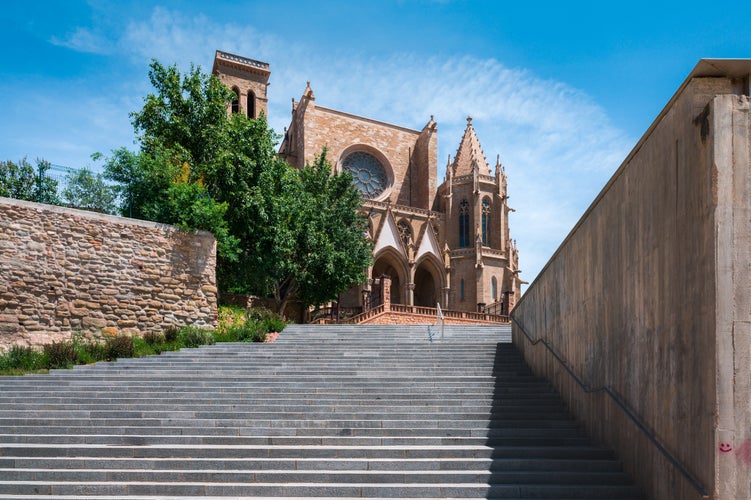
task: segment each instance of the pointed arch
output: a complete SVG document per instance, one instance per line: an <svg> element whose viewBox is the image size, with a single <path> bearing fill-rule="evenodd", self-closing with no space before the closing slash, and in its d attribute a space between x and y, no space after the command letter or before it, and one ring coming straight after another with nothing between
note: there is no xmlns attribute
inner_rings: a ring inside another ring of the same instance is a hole
<svg viewBox="0 0 751 500"><path fill-rule="evenodd" d="M232 114L235 114L239 112L240 95L240 91L238 87L234 86L236 87L232 87L232 91L235 95L232 101L231 100L231 105L230 109Z"/></svg>
<svg viewBox="0 0 751 500"><path fill-rule="evenodd" d="M376 279L384 275L391 277L391 302L399 304L405 303L402 291L402 287L409 282L409 269L404 255L393 247L389 246L378 251L375 255L372 270L371 278Z"/></svg>
<svg viewBox="0 0 751 500"><path fill-rule="evenodd" d="M246 105L247 116L252 119L256 117L256 97L254 91L249 91L247 95L247 107Z"/></svg>
<svg viewBox="0 0 751 500"><path fill-rule="evenodd" d="M445 275L442 271L442 263L437 257L432 254L426 254L416 263L414 281L414 305L425 307L436 307L436 303L441 302L441 292L445 284Z"/></svg>
<svg viewBox="0 0 751 500"><path fill-rule="evenodd" d="M397 224L391 212L387 212L382 219L379 229L376 232L376 240L374 246L374 255L378 255L379 252L387 248L391 248L401 255L402 259L406 261L407 257L405 246L402 243Z"/></svg>
<svg viewBox="0 0 751 500"><path fill-rule="evenodd" d="M482 218L481 222L482 236L482 246L489 246L490 221L491 215L491 206L489 198L485 197L482 201Z"/></svg>

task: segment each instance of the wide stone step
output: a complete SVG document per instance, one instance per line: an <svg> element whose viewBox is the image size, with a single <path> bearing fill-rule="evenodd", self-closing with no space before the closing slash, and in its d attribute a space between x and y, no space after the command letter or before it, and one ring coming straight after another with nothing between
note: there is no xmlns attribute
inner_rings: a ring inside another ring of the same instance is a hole
<svg viewBox="0 0 751 500"><path fill-rule="evenodd" d="M60 426L56 427L36 426L17 426L4 430L7 442L34 442L35 435L52 436L97 436L106 437L119 435L136 440L140 436L189 436L200 437L223 436L233 437L252 436L261 436L271 439L278 436L298 436L323 438L348 436L353 437L393 438L405 438L428 437L438 439L455 437L492 439L497 438L536 436L569 436L578 435L579 429L575 424L565 427L544 428L521 424L513 427L497 428L479 427L441 428L433 427L385 428L378 426L365 426L350 428L298 427L203 427L198 425L188 428L180 426L108 426Z"/></svg>
<svg viewBox="0 0 751 500"><path fill-rule="evenodd" d="M455 483L468 483L491 482L498 484L532 483L539 484L628 484L628 477L621 472L578 472L556 471L533 472L525 471L458 471L448 470L430 471L402 469L385 471L377 470L357 471L320 468L313 470L221 470L193 469L171 470L130 469L76 469L20 468L6 469L0 468L0 476L5 481L27 481L48 482L77 481L84 478L88 481L135 482L149 481L158 482L197 482L228 483L233 482L254 483L258 482L351 483L393 482L404 483L433 483L444 481Z"/></svg>
<svg viewBox="0 0 751 500"><path fill-rule="evenodd" d="M306 458L231 458L211 459L189 458L178 459L172 458L84 458L66 457L32 458L17 457L15 458L0 458L0 468L9 469L15 468L22 469L34 468L53 469L98 469L201 470L299 470L315 471L319 469L330 470L366 470L388 471L411 470L418 471L435 470L458 471L466 470L487 471L557 471L580 472L620 472L621 464L617 460L595 459L498 459L478 458L380 459L374 458L360 459L348 458L344 459L332 458L326 460Z"/></svg>
<svg viewBox="0 0 751 500"><path fill-rule="evenodd" d="M170 444L183 445L267 445L279 446L299 445L310 446L316 445L335 446L434 446L441 445L468 446L588 446L588 438L574 434L567 436L556 433L541 433L534 436L483 437L425 436L411 437L397 436L393 437L375 436L345 437L329 436L241 436L163 435L159 434L149 435L68 435L61 434L51 435L5 435L2 441L6 443L41 444L96 444L119 445L137 445L141 446Z"/></svg>
<svg viewBox="0 0 751 500"><path fill-rule="evenodd" d="M19 457L135 457L153 458L158 457L218 458L223 457L234 458L394 458L536 458L613 459L612 452L604 448L588 446L470 446L445 445L431 446L427 445L415 446L398 445L365 447L361 446L301 445L181 445L116 446L95 444L28 444L8 443L3 445L3 454L0 458Z"/></svg>
<svg viewBox="0 0 751 500"><path fill-rule="evenodd" d="M640 498L640 491L634 487L625 485L590 485L584 490L581 485L560 485L518 484L502 485L482 483L456 483L442 482L437 484L391 483L285 483L217 483L201 482L193 483L183 482L177 483L137 482L132 483L112 482L10 482L0 482L0 494L33 495L74 495L81 499L81 495L144 496L223 496L272 498L277 497L323 497L446 498L536 498L621 499Z"/></svg>
<svg viewBox="0 0 751 500"><path fill-rule="evenodd" d="M638 498L639 494L610 450L591 445L547 381L534 376L513 346L498 342L511 330L445 326L443 340L428 341L428 326L382 327L325 326L289 326L274 344L237 343L216 345L26 376L0 378L0 498L167 498L202 497L477 498Z"/></svg>

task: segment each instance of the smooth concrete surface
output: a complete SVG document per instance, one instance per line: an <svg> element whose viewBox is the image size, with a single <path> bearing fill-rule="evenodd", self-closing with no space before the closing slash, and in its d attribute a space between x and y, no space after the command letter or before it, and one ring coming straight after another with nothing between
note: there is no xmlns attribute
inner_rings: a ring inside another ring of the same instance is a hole
<svg viewBox="0 0 751 500"><path fill-rule="evenodd" d="M599 442L612 446L651 499L699 499L702 487L710 498L751 498L751 427L749 362L751 321L750 255L751 177L748 93L751 61L701 61L559 248L515 308L513 339L536 374L550 378L573 412ZM540 342L534 346L523 336L522 327L531 338L545 340L590 388L609 387L701 486L695 488L604 392L585 393Z"/></svg>

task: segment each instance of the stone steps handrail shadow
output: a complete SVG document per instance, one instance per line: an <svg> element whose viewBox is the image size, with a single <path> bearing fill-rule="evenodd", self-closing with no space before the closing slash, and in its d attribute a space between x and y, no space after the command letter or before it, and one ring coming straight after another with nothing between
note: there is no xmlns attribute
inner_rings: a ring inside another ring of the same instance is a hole
<svg viewBox="0 0 751 500"><path fill-rule="evenodd" d="M532 345L536 346L541 343L571 377L581 389L585 393L589 394L602 392L609 396L613 401L637 427L658 450L681 474L704 499L710 497L703 485L688 471L684 465L665 448L654 434L647 427L643 420L632 410L607 386L593 386L584 382L571 368L568 364L551 346L543 337L534 340L524 327L514 316L513 311L509 317L512 323L518 327L520 331Z"/></svg>

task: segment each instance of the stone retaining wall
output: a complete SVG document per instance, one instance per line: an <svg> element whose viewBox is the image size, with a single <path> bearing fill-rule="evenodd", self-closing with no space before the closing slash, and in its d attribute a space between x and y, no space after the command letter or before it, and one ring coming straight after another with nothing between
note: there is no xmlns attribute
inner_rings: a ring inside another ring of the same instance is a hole
<svg viewBox="0 0 751 500"><path fill-rule="evenodd" d="M207 232L189 233L168 225L4 198L0 198L0 350L15 344L38 345L80 334L89 338L160 331L169 325L191 325L211 327L216 325L217 292L215 278L216 246L214 236Z"/></svg>
<svg viewBox="0 0 751 500"><path fill-rule="evenodd" d="M513 311L513 340L536 374L550 379L573 413L596 440L614 448L625 468L652 499L711 499L751 498L751 275L751 104L749 100L750 60L736 61L701 61L525 293ZM544 341L589 388L608 387L672 457L668 459L613 400L603 392L585 393L542 342L533 345L526 337Z"/></svg>

